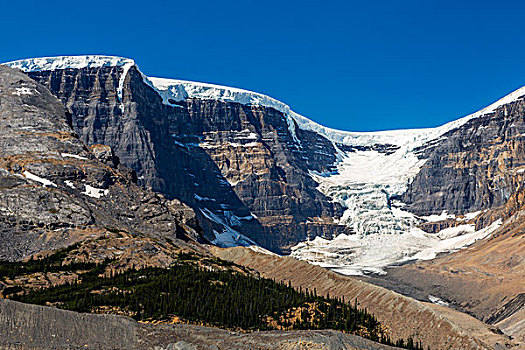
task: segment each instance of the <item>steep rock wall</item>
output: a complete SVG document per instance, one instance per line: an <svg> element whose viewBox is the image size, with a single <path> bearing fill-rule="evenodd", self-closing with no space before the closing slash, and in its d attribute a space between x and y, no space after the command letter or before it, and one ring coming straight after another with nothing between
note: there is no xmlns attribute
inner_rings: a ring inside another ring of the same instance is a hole
<svg viewBox="0 0 525 350"><path fill-rule="evenodd" d="M215 222L220 222L249 237L265 247L278 251L285 251L301 240L318 235L331 237L348 229L337 224L332 219L341 216L342 208L316 190L317 184L309 175L309 169L320 172L331 171L336 160L336 151L331 142L316 133L300 130L294 136L290 132L288 122L282 113L272 108L212 100L186 99L170 106L162 103L162 98L147 83L136 67L131 67L125 76L121 98L118 92L123 67L100 67L92 68L31 72L30 76L50 88L63 102L70 114L73 128L87 144L101 143L111 146L122 163L136 171L141 184L163 193L170 198L178 198L196 209L209 241L214 241L214 233L225 229Z"/></svg>
<svg viewBox="0 0 525 350"><path fill-rule="evenodd" d="M423 147L419 151L420 156L428 159L409 187L402 199L409 204L410 210L420 215L440 214L444 209L450 213L461 214L495 207L505 204L511 195L523 187L525 166L525 101L523 97L498 108L493 112L471 120L459 128L446 133L439 141Z"/></svg>

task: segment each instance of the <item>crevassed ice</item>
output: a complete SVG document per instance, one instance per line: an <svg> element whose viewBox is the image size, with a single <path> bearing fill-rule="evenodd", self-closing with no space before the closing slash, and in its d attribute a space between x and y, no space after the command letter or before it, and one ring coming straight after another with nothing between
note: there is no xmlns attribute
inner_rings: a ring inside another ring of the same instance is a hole
<svg viewBox="0 0 525 350"><path fill-rule="evenodd" d="M476 231L473 225L462 225L448 229L440 234L429 234L413 226L402 234L388 234L350 235L342 234L331 240L318 237L311 241L303 242L292 248L291 256L325 267L330 268L339 273L349 275L360 275L368 273L385 274L384 267L412 260L427 260L434 259L439 253L455 251L470 245L479 240L487 237L501 225L502 221L498 220L486 228Z"/></svg>

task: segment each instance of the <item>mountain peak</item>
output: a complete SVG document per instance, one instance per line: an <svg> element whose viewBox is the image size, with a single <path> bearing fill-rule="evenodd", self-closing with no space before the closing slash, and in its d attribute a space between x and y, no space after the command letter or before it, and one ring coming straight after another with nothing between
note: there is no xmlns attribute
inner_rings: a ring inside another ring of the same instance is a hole
<svg viewBox="0 0 525 350"><path fill-rule="evenodd" d="M135 64L134 60L124 57L101 55L81 55L79 56L65 56L47 57L23 59L4 63L6 65L13 68L17 68L25 72L48 71L66 69L73 69L92 68L118 66L131 66Z"/></svg>

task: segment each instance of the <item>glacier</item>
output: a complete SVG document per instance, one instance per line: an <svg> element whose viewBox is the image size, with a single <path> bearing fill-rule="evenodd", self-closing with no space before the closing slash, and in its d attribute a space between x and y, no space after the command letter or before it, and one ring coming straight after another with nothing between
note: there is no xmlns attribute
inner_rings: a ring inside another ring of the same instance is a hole
<svg viewBox="0 0 525 350"><path fill-rule="evenodd" d="M297 147L301 147L301 141L297 135L297 128L318 133L332 142L337 152L337 171L325 174L310 171L310 175L318 184L318 190L343 206L344 212L336 221L349 227L355 234L342 234L332 239L317 237L298 244L292 248L291 256L330 268L344 274L383 273L385 267L406 261L432 259L437 253L457 250L491 234L501 223L495 223L483 230L475 231L472 225L462 224L453 229L447 229L437 234L429 234L416 227L419 223L436 219L416 216L404 210L404 203L393 200L404 193L425 162L416 156L416 149L428 143L437 141L450 131L461 126L470 120L492 112L497 108L525 95L525 86L477 112L434 128L362 132L341 131L325 127L293 111L287 104L266 95L238 88L184 80L149 77L143 74L144 81L159 93L165 105L176 106L175 102L191 98L230 102L272 108L281 112L286 119L289 131ZM115 56L87 55L38 58L9 62L5 65L27 71L117 66L122 67L118 95L121 100L124 80L129 69L136 64L134 60ZM204 214L225 227L223 232L217 232L215 243L224 246L238 245L255 246L253 241L241 235L212 213L208 212ZM395 146L393 152L381 152L368 147L377 145ZM344 146L363 147L367 150L344 151ZM472 213L465 217L474 217L478 213Z"/></svg>

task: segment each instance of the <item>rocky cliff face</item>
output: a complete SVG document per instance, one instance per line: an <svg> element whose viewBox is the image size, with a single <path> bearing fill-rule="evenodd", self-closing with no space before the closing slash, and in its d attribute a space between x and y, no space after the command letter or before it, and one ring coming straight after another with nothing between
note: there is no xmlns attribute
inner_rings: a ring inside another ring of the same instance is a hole
<svg viewBox="0 0 525 350"><path fill-rule="evenodd" d="M505 204L514 193L523 187L525 166L525 101L522 95L515 100L498 108L493 112L471 120L459 128L451 131L443 136L439 142L423 146L418 153L423 158L428 159L409 187L403 198L409 205L410 210L421 215L439 214L443 210L453 213L460 214L493 208Z"/></svg>
<svg viewBox="0 0 525 350"><path fill-rule="evenodd" d="M285 116L276 109L230 102L189 98L171 105L164 104L161 97L147 82L135 66L125 72L122 66L103 67L30 72L30 76L50 89L65 105L70 115L73 129L87 145L102 144L110 146L123 164L136 171L139 183L172 198L176 198L195 208L209 240L217 244L232 242L241 233L265 247L278 251L285 250L303 239L320 235L331 237L347 230L345 226L336 225L333 220L342 214L341 206L334 203L316 189L317 184L309 175L309 169L320 172L331 171L336 160L336 152L331 142L316 133L303 130L292 136ZM123 92L119 95L119 84Z"/></svg>
<svg viewBox="0 0 525 350"><path fill-rule="evenodd" d="M78 138L69 125L65 110L61 102L47 89L22 73L4 66L0 66L0 260L19 260L39 252L53 250L80 242L80 247L75 251L85 260L95 261L106 258L120 258L124 265L129 263L161 265L170 264L172 252L181 248L193 249L186 241L198 239L197 226L192 210L176 200L167 200L163 196L144 189L135 183L136 177L132 171L120 164L108 146L96 145L88 148ZM94 249L83 249L90 246Z"/></svg>

